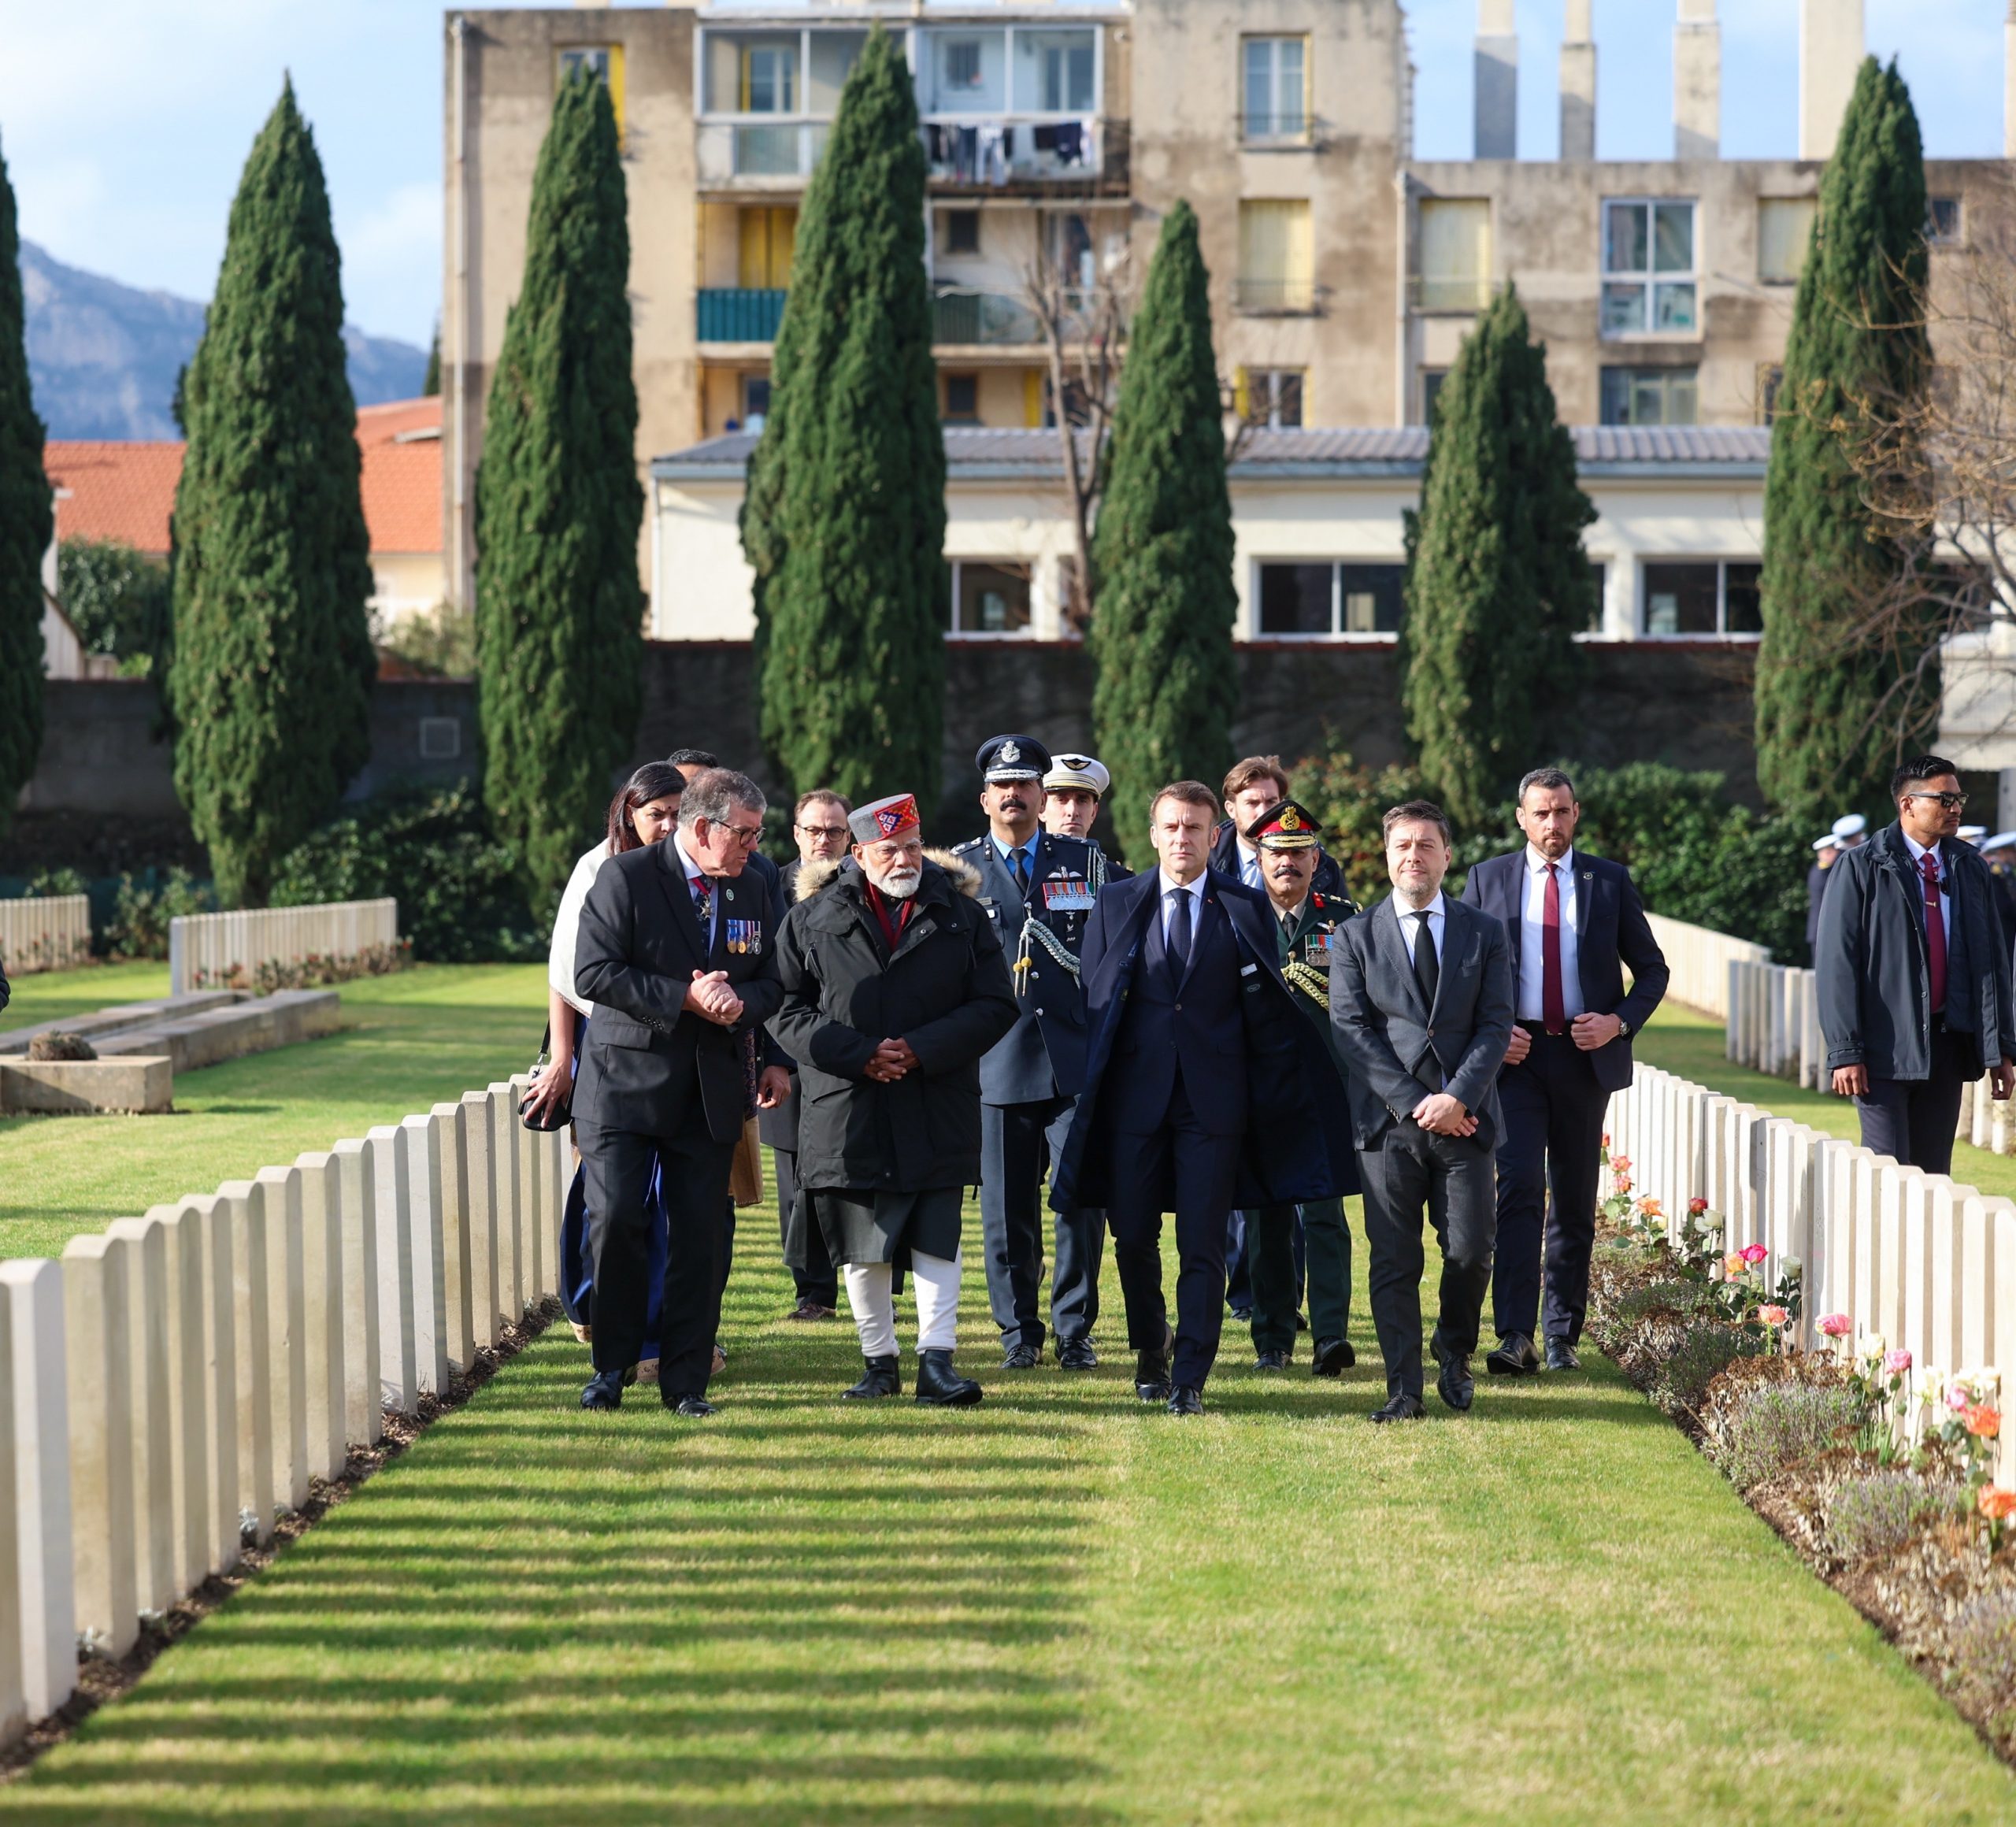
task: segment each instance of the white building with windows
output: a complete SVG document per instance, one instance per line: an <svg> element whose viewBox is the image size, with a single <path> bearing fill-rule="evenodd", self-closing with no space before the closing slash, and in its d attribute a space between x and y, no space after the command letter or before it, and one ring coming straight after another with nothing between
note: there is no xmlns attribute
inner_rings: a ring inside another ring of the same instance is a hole
<svg viewBox="0 0 2016 1827"><path fill-rule="evenodd" d="M1573 431L1581 484L1599 513L1584 542L1599 584L1600 613L1591 639L1753 643L1760 632L1758 593L1768 428L1579 427ZM1421 428L1254 432L1229 472L1241 641L1392 643L1401 624L1404 510L1418 504L1429 434ZM1061 611L1073 546L1056 432L947 428L947 636L958 640L1043 641L1070 638ZM649 501L654 557L651 636L662 640L743 641L752 633L750 578L736 531L746 465L755 439L747 432L717 437L653 461Z"/></svg>

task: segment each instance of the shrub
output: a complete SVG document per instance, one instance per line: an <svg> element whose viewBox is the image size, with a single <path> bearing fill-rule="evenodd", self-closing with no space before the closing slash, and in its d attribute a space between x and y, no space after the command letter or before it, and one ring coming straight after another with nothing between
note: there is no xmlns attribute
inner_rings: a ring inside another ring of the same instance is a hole
<svg viewBox="0 0 2016 1827"><path fill-rule="evenodd" d="M1955 1666L1961 1675L2007 1699L2016 1693L2016 1593L2001 1590L1982 1595L1962 1606L1955 1618L1949 1632Z"/></svg>
<svg viewBox="0 0 2016 1827"><path fill-rule="evenodd" d="M1851 1434L1862 1418L1860 1394L1851 1388L1785 1382L1762 1385L1744 1394L1734 1409L1713 1449L1722 1469L1740 1490L1746 1491L1791 1467L1805 1462L1838 1443L1844 1435Z"/></svg>
<svg viewBox="0 0 2016 1827"><path fill-rule="evenodd" d="M25 891L25 898L61 898L87 893L87 885L85 877L74 868L43 869L31 878Z"/></svg>
<svg viewBox="0 0 2016 1827"><path fill-rule="evenodd" d="M26 1055L30 1061L37 1062L91 1061L98 1058L94 1047L85 1039L76 1034L62 1032L48 1032L32 1037Z"/></svg>
<svg viewBox="0 0 2016 1827"><path fill-rule="evenodd" d="M169 869L165 881L159 888L136 884L131 873L120 876L112 921L105 934L105 949L112 958L128 959L166 959L169 954L169 923L172 919L215 910L215 897L207 885L197 883L188 871L178 866Z"/></svg>
<svg viewBox="0 0 2016 1827"><path fill-rule="evenodd" d="M430 610L413 613L387 624L374 617L372 628L375 646L403 662L411 671L425 676L463 679L475 676L475 617L472 610L444 600Z"/></svg>
<svg viewBox="0 0 2016 1827"><path fill-rule="evenodd" d="M509 849L498 839L472 788L464 782L446 789L394 789L321 828L282 858L276 870L271 904L276 907L392 896L398 900L400 924L417 959L447 962L532 960L545 955L546 938L537 932Z"/></svg>
<svg viewBox="0 0 2016 1827"><path fill-rule="evenodd" d="M1692 1409L1699 1406L1714 1377L1739 1357L1758 1354L1760 1343L1747 1329L1714 1323L1693 1329L1659 1369L1653 1393Z"/></svg>
<svg viewBox="0 0 2016 1827"><path fill-rule="evenodd" d="M1882 1469L1853 1477L1833 1489L1825 1502L1825 1525L1828 1543L1833 1551L1850 1562L1871 1558L1894 1551L1909 1539L1913 1522L1927 1510L1928 1489L1920 1480L1903 1469Z"/></svg>
<svg viewBox="0 0 2016 1827"><path fill-rule="evenodd" d="M153 672L169 641L170 617L169 577L167 565L123 542L78 538L62 540L58 552L58 596L87 652L117 656L143 676Z"/></svg>
<svg viewBox="0 0 2016 1827"><path fill-rule="evenodd" d="M1624 1295L1615 1303L1616 1318L1621 1324L1629 1324L1653 1317L1672 1316L1685 1317L1716 1311L1712 1290L1705 1284L1688 1280L1667 1279L1650 1282Z"/></svg>

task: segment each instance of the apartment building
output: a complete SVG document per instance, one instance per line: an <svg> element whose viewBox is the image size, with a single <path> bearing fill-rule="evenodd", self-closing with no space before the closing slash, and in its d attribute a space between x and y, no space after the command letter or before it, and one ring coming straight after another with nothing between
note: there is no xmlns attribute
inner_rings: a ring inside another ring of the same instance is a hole
<svg viewBox="0 0 2016 1827"><path fill-rule="evenodd" d="M1569 0L1561 72L1562 157L1543 162L1517 156L1518 56L1511 0L1479 0L1474 158L1425 162L1412 158L1413 69L1399 0L725 0L701 8L458 11L447 17L444 515L450 574L468 588L471 487L490 372L521 265L531 175L557 83L582 61L608 80L621 127L631 215L640 466L761 428L799 206L852 63L875 19L901 35L914 74L931 175L928 244L942 416L949 428L1028 432L1055 424L1039 324L1026 302L1032 271L1061 272L1082 287L1140 270L1168 207L1184 198L1198 210L1229 407L1268 431L1418 427L1477 311L1499 286L1515 282L1543 338L1563 420L1578 427L1732 428L1766 421L1818 185L1864 43L1861 0L1803 0L1799 158L1732 161L1718 158L1720 40L1714 0L1675 0L1674 158L1635 164L1597 161L1590 0ZM2007 160L1929 161L1935 247L2007 211ZM1647 591L1618 576L1607 586L1605 632L1625 639L1658 632ZM654 587L685 568L654 546L683 524L654 495L639 561ZM654 602L653 629L669 637L741 625L743 612L714 602L695 616ZM1648 484L1728 486L1728 472L1659 472L1655 442L1637 472ZM1292 540L1300 550L1330 538L1345 565L1354 519ZM1019 628L1050 630L1040 584ZM1754 562L1761 521L1724 559ZM1320 488L1297 496L1318 517L1340 506ZM1384 563L1398 524L1373 539Z"/></svg>

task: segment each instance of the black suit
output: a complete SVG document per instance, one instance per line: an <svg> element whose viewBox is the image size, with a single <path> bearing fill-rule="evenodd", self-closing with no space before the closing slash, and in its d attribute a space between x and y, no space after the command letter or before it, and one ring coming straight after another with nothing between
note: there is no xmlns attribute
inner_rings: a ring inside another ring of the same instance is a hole
<svg viewBox="0 0 2016 1827"><path fill-rule="evenodd" d="M667 1400L706 1389L718 1323L726 1248L728 1174L747 1110L743 1034L773 1015L781 1000L769 891L758 877L715 880L712 939L702 931L674 839L610 858L598 872L583 908L576 953L576 992L595 1005L574 1085L573 1112L585 1169L594 1270L593 1353L597 1370L623 1369L636 1362L647 1309L646 1191L654 1163L659 1165L669 1235L662 1300L660 1388ZM733 1031L683 1008L693 972L725 969L744 1006Z"/></svg>
<svg viewBox="0 0 2016 1827"><path fill-rule="evenodd" d="M760 1140L772 1149L775 1169L783 1258L799 1300L830 1308L838 1307L838 1277L798 1177L799 1120L803 1088L797 1064L766 1030L764 1038L765 1063L784 1065L790 1077L790 1095L776 1106L758 1114ZM794 898L802 862L795 858L779 870L775 914L779 930Z"/></svg>
<svg viewBox="0 0 2016 1827"><path fill-rule="evenodd" d="M1530 886L1525 848L1480 862L1470 871L1463 899L1500 919L1507 930L1516 1011L1532 1038L1526 1059L1504 1069L1498 1084L1506 1126L1497 1150L1497 1236L1493 1281L1494 1326L1499 1336L1540 1336L1579 1341L1585 1317L1603 1121L1610 1094L1629 1084L1632 1073L1629 1033L1590 1052L1578 1048L1570 1035L1549 1036L1532 1007L1518 1007L1525 899ZM1572 850L1576 968L1581 1012L1617 1014L1635 1034L1660 1003L1670 975L1628 869L1610 860ZM1623 984L1627 967L1634 978L1629 995Z"/></svg>

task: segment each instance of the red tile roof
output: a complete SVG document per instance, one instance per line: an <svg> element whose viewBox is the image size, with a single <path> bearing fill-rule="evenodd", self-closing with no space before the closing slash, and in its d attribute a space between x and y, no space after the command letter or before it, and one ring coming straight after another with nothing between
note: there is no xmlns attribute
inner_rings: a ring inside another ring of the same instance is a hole
<svg viewBox="0 0 2016 1827"><path fill-rule="evenodd" d="M169 524L183 459L181 442L49 441L43 461L52 484L69 494L56 502L57 537L122 541L150 554L165 555L169 547ZM435 397L365 407L358 413L358 435L362 457L361 493L373 553L421 553L442 550L440 401Z"/></svg>

